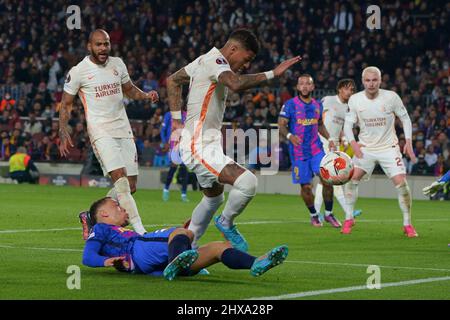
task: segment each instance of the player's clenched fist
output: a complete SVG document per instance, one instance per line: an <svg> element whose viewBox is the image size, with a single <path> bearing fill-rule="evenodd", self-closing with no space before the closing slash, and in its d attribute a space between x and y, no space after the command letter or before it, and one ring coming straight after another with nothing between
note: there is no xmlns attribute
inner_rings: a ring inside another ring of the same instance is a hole
<svg viewBox="0 0 450 320"><path fill-rule="evenodd" d="M159 98L159 96L157 92L158 91L153 90L147 93L147 95L148 99L153 103L154 103L158 102Z"/></svg>

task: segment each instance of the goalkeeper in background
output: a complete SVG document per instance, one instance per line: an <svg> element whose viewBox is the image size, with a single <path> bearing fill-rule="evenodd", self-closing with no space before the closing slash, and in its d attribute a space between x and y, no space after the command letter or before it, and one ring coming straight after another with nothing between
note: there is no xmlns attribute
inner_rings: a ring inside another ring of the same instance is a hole
<svg viewBox="0 0 450 320"><path fill-rule="evenodd" d="M424 195L432 197L436 195L438 191L439 191L444 188L447 183L449 183L450 179L450 170L448 170L447 173L427 187L423 188L423 191ZM449 242L448 247L450 247L450 243Z"/></svg>
<svg viewBox="0 0 450 320"><path fill-rule="evenodd" d="M427 187L423 188L423 191L424 195L432 197L436 195L439 190L443 189L446 184L450 181L450 169L447 173Z"/></svg>

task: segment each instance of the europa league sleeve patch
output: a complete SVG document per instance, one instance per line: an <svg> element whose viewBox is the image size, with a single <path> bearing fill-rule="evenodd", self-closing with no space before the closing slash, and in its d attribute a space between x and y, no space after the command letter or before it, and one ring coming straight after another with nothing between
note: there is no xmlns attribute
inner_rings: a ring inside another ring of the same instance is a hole
<svg viewBox="0 0 450 320"><path fill-rule="evenodd" d="M226 60L223 58L217 58L216 61L216 63L220 65L224 65L228 64Z"/></svg>

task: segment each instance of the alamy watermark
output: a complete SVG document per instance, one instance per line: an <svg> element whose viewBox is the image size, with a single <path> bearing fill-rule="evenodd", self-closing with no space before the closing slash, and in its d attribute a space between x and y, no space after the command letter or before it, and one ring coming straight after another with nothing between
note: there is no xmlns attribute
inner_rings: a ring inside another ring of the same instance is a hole
<svg viewBox="0 0 450 320"><path fill-rule="evenodd" d="M69 274L69 275L66 281L66 285L69 290L75 290L73 289L80 290L81 288L81 271L79 266L75 265L71 265L67 267L66 273Z"/></svg>
<svg viewBox="0 0 450 320"><path fill-rule="evenodd" d="M381 289L381 271L379 266L377 265L369 265L366 272L369 274L371 274L368 278L366 283L367 289L371 290L374 289Z"/></svg>
<svg viewBox="0 0 450 320"><path fill-rule="evenodd" d="M381 10L379 6L377 5L371 5L367 7L366 14L370 15L366 20L366 27L370 30L380 30L381 28Z"/></svg>
<svg viewBox="0 0 450 320"><path fill-rule="evenodd" d="M81 10L79 6L77 5L69 5L66 10L66 14L69 15L66 20L66 25L69 30L73 30L76 29L80 30L81 28Z"/></svg>
<svg viewBox="0 0 450 320"><path fill-rule="evenodd" d="M246 167L251 168L260 169L260 175L273 175L278 174L280 158L279 129L256 129L252 128L244 131L243 129L226 129L224 136L221 130L213 129L201 130L202 123L197 120L194 124L195 130L182 129L178 129L173 132L170 139L170 143L172 147L170 154L171 161L176 164L201 164L214 170L214 168L221 168L229 158Z"/></svg>

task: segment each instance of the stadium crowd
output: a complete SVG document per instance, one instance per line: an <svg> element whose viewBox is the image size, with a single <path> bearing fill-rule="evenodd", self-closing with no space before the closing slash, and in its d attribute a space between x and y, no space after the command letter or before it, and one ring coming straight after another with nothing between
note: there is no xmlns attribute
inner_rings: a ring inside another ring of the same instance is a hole
<svg viewBox="0 0 450 320"><path fill-rule="evenodd" d="M160 129L164 114L167 110L166 77L214 46L220 48L225 42L227 36L234 28L247 27L255 31L260 39L262 48L249 72L266 71L284 59L300 54L303 58L300 67L267 86L240 94L229 93L225 120L242 129L266 127L276 123L283 102L295 95L295 83L300 73L310 73L316 82L316 99L333 93L338 80L345 77L355 78L361 91L361 70L368 65L377 65L383 72L383 88L394 90L401 96L413 123L413 146L419 161L414 166L406 158L409 174L440 176L450 168L450 86L449 3L445 1L395 1L390 4L380 4L382 20L380 30L369 30L366 26L366 8L357 1L266 1L262 0L224 1L129 0L125 1L84 1L81 7L81 30L69 30L66 26L66 2L61 0L45 1L0 1L0 160L7 160L20 146L24 146L34 161L65 161L58 154L58 109L66 72L87 54L85 46L89 32L96 28L103 28L109 32L112 45L111 55L123 57L131 78L143 91L158 90L161 100L156 104L134 102L125 99L128 115L132 122L142 165L166 165L164 147L160 143ZM69 157L70 161L85 161L89 147L83 110L79 100L74 106L70 122L74 147ZM287 170L290 166L285 140L280 145L280 167ZM396 127L397 133L402 131L400 121ZM406 141L401 137L400 146Z"/></svg>

